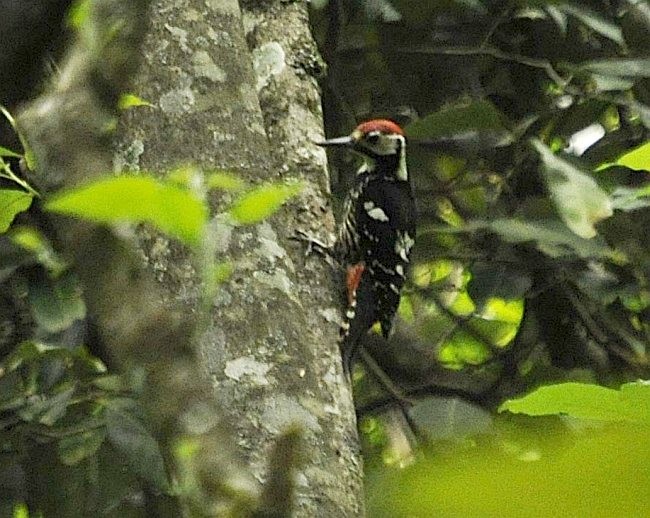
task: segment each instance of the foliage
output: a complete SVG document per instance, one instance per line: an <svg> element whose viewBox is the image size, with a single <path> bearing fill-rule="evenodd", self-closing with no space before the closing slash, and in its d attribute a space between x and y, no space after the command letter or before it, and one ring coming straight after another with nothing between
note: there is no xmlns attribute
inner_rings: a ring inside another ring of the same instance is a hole
<svg viewBox="0 0 650 518"><path fill-rule="evenodd" d="M598 386L574 383L546 386L522 398L506 402L501 408L533 416L546 415L564 415L565 425L559 419L539 418L502 418L486 426L479 435L467 436L463 443L436 444L425 456L404 470L384 472L371 479L371 516L551 516L560 509L563 514L574 516L642 516L650 510L650 499L640 488L650 482L648 435L650 431L650 386L645 382L625 384L617 391ZM400 492L389 491L392 485L401 488Z"/></svg>
<svg viewBox="0 0 650 518"><path fill-rule="evenodd" d="M0 479L7 479L16 469L28 472L52 492L33 493L18 476L9 496L0 500L0 515L28 516L26 507L15 503L26 496L33 508L55 513L80 513L84 508L91 514L116 515L138 506L132 501L139 487L167 495L187 489L173 487L154 430L150 430L141 401L146 385L145 373L135 366L121 375L107 370L105 353L97 342L73 265L62 258L67 253L56 249L55 237L40 230L28 209L39 194L14 169L22 155L3 148L2 155L13 162L0 160L1 174L9 186L0 188L0 311L3 325L13 325L0 334L0 454L3 458ZM209 298L219 283L227 279L235 266L216 260L210 242L216 229L211 224L206 193L211 189L228 190L236 195L229 212L233 224L253 224L269 217L302 188L299 184L270 184L251 188L238 178L222 171L204 173L189 165L170 172L163 180L146 173L109 177L38 201L43 210L107 225L149 224L190 246L203 268L205 298ZM95 488L88 502L71 502L62 506L56 493L61 483L85 484Z"/></svg>
<svg viewBox="0 0 650 518"><path fill-rule="evenodd" d="M646 1L482 1L330 0L313 4L312 23L330 71L324 85L324 109L330 135L343 135L363 119L386 116L402 123L407 135L408 162L419 211L416 263L412 269L410 290L403 296L395 336L386 343L376 336L366 344L395 385L392 397L367 374L357 375L356 393L368 463L377 482L369 490L372 516L535 516L556 514L558 501L567 515L611 514L642 515L648 500L632 495L638 469L647 483L647 452L643 447L634 455L646 424L611 424L593 433L549 433L543 439L546 450L540 461L526 464L516 458L530 437L530 423L542 418L492 417L489 412L505 399L552 382L583 382L610 385L650 376L650 243L648 239L650 167L650 83L648 77L650 14ZM541 389L524 399L506 402L503 408L522 411L534 403L537 413L571 412L584 417L618 412L629 395L647 407L648 397L644 385L624 385L620 392L594 385L563 384ZM382 465L409 463L416 445L433 439L447 440L434 448L436 454L399 473L386 474ZM349 184L350 158L330 155L337 181L332 189L342 197ZM516 430L516 455L497 422ZM479 424L492 440L477 439L477 429L463 431L466 423ZM611 503L613 477L626 490ZM468 487L493 489L494 493L464 490ZM604 476L601 465L617 474ZM580 480L572 484L573 473L580 472ZM596 492L583 498L592 484ZM622 447L623 461L615 459ZM405 401L394 402L395 392ZM565 489L564 500L555 492Z"/></svg>
<svg viewBox="0 0 650 518"><path fill-rule="evenodd" d="M589 385L577 383L567 383L541 387L532 393L520 399L504 401L499 410L525 414L533 416L561 414L579 418L606 421L617 421L637 423L650 427L650 385L646 382L626 383L618 391L596 385Z"/></svg>
<svg viewBox="0 0 650 518"><path fill-rule="evenodd" d="M502 357L522 356L537 350L537 361L528 367L564 366L632 373L647 366L650 331L647 324L648 262L647 233L643 231L648 214L648 107L645 35L649 22L647 9L638 2L516 2L408 2L381 0L352 2L324 2L313 14L315 30L331 68L326 90L338 92L326 105L332 133L346 133L356 121L375 116L390 116L404 123L409 141L409 159L420 212L417 266L412 270L413 290L407 295L401 315L436 354L439 361L457 369L461 364L445 361L455 349L463 363L480 364ZM496 351L494 337L478 337L473 322L495 298L503 305L518 303L524 307L522 318L510 322L519 329L529 325L526 335L518 334ZM576 148L576 135L589 127L595 131L585 150ZM344 157L333 156L333 164L349 170ZM462 340L448 331L451 326L463 332ZM414 352L404 346L404 356Z"/></svg>

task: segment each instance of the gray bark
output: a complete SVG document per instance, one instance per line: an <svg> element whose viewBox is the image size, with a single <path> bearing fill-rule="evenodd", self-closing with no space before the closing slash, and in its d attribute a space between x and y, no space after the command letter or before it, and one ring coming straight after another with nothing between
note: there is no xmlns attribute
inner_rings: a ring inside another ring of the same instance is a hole
<svg viewBox="0 0 650 518"><path fill-rule="evenodd" d="M303 246L289 239L297 228L328 235L334 230L327 199L328 183L324 153L310 142L322 136L322 119L318 89L313 74L322 66L309 32L305 2L248 2L242 11L236 0L161 0L155 3L151 31L145 43L144 62L133 91L156 106L129 111L121 120L121 146L115 158L116 169L161 171L189 161L205 169L224 168L256 183L267 180L299 179L307 185L301 195L271 219L254 227L232 227L224 216L230 196L216 194L211 200L216 228L216 247L220 259L231 259L236 267L233 277L219 290L201 347L202 362L222 411L236 429L236 439L255 477L262 482L269 477L267 466L273 442L283 430L298 424L304 438L303 461L296 478L297 494L296 516L357 516L362 514L362 473L351 394L341 372L337 343L338 300L330 268L317 258L304 259ZM179 246L158 235L144 233L142 238L146 259L165 289L169 303L180 303L190 313L197 308L200 287L190 258Z"/></svg>

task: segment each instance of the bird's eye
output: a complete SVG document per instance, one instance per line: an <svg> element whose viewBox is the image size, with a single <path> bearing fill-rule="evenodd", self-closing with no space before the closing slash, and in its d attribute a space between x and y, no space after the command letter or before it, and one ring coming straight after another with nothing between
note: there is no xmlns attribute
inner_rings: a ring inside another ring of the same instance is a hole
<svg viewBox="0 0 650 518"><path fill-rule="evenodd" d="M366 141L370 144L376 144L379 142L380 136L378 133L373 133L366 136Z"/></svg>

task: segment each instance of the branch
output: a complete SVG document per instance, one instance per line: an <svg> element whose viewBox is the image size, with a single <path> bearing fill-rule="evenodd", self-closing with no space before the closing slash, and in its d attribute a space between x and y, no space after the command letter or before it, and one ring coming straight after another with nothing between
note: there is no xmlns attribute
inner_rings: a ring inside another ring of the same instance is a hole
<svg viewBox="0 0 650 518"><path fill-rule="evenodd" d="M501 60L514 62L526 66L543 70L552 81L563 89L570 82L571 78L565 79L556 71L549 60L529 57L524 55L507 53L495 47L484 46L480 47L466 47L462 46L452 47L438 47L426 45L423 45L410 48L399 48L398 51L404 53L410 53L436 55L459 56L487 56Z"/></svg>

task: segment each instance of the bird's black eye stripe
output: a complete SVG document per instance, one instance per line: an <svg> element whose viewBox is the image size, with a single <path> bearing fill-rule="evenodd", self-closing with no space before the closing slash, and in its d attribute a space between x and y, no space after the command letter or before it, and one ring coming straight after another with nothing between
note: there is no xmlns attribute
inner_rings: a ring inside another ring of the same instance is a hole
<svg viewBox="0 0 650 518"><path fill-rule="evenodd" d="M380 136L379 132L370 132L366 137L366 141L371 144L375 144L378 143Z"/></svg>

